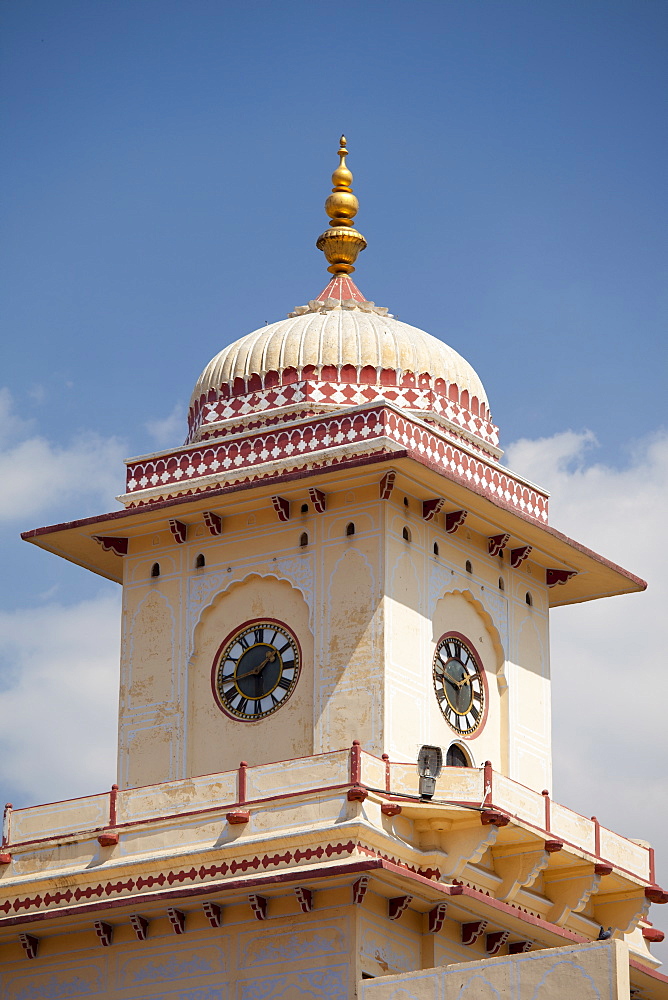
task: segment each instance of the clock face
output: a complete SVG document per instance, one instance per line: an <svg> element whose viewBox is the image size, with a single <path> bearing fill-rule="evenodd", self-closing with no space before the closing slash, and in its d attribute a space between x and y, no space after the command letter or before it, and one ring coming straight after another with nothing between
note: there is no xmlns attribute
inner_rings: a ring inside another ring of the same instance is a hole
<svg viewBox="0 0 668 1000"><path fill-rule="evenodd" d="M215 689L220 706L228 715L247 721L259 720L278 710L288 699L296 686L300 669L300 652L297 640L286 626L270 620L260 620L244 624L226 641L215 665Z"/></svg>
<svg viewBox="0 0 668 1000"><path fill-rule="evenodd" d="M435 692L441 711L450 727L460 735L468 736L472 734L481 726L485 712L485 687L481 666L471 644L462 637L452 633L443 637L437 645L433 663L433 679Z"/></svg>

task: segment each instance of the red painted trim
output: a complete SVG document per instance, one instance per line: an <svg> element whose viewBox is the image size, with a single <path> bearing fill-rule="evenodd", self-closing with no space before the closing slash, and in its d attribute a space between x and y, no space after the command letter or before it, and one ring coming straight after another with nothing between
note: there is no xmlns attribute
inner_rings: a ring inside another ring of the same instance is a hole
<svg viewBox="0 0 668 1000"><path fill-rule="evenodd" d="M654 980L660 983L668 984L668 976L660 973L657 971L649 968L631 957L629 961L630 968L634 969L635 971L640 972Z"/></svg>
<svg viewBox="0 0 668 1000"><path fill-rule="evenodd" d="M117 816L117 803L118 785L113 783L109 795L109 823L110 827L115 827Z"/></svg>
<svg viewBox="0 0 668 1000"><path fill-rule="evenodd" d="M231 825L242 825L248 823L250 819L250 811L237 810L226 813L226 820Z"/></svg>
<svg viewBox="0 0 668 1000"><path fill-rule="evenodd" d="M358 740L354 740L350 750L350 780L351 784L359 784L361 776L361 762L360 743Z"/></svg>
<svg viewBox="0 0 668 1000"><path fill-rule="evenodd" d="M100 544L104 551L110 551L120 557L127 555L129 539L126 537L106 536L94 535L91 537Z"/></svg>
<svg viewBox="0 0 668 1000"><path fill-rule="evenodd" d="M224 892L245 891L249 889L279 887L287 883L297 882L303 885L305 881L333 875L348 875L383 869L399 874L414 875L407 870L378 858L367 858L357 862L334 863L310 869L296 868L264 875L201 883L196 886L163 889L102 901L88 902L37 913L31 913L8 917L0 917L0 928L28 924L65 916L74 916L132 905L141 902L147 903L171 899L184 899ZM424 883L441 888L437 883L424 879Z"/></svg>
<svg viewBox="0 0 668 1000"><path fill-rule="evenodd" d="M221 654L227 645L235 636L254 624L265 623L274 624L287 631L292 638L297 648L299 656L299 662L294 683L290 690L271 714L273 714L289 702L296 689L301 675L302 665L302 650L298 639L291 627L285 623L272 617L263 617L249 620L239 625L228 634L216 651L211 671L211 683L212 691L216 705L227 718L242 724L253 723L261 720L247 719L242 719L227 711L219 698L216 681L217 668Z"/></svg>
<svg viewBox="0 0 668 1000"><path fill-rule="evenodd" d="M591 819L594 824L594 842L595 848L594 852L597 857L600 857L600 824L596 816L592 816Z"/></svg>
<svg viewBox="0 0 668 1000"><path fill-rule="evenodd" d="M119 842L119 836L117 833L107 832L102 832L97 839L99 844L104 847L116 846Z"/></svg>
<svg viewBox="0 0 668 1000"><path fill-rule="evenodd" d="M391 792L391 765L389 755L383 753L382 758L385 764L385 788L386 792Z"/></svg>
<svg viewBox="0 0 668 1000"><path fill-rule="evenodd" d="M400 805L398 803L388 802L383 802L381 805L381 813L388 816L392 817L401 814L402 810Z"/></svg>
<svg viewBox="0 0 668 1000"><path fill-rule="evenodd" d="M545 830L549 835L551 828L551 807L549 791L545 789L541 792L544 797L545 815Z"/></svg>
<svg viewBox="0 0 668 1000"><path fill-rule="evenodd" d="M658 928L648 927L643 927L642 932L643 938L650 943L661 943L665 938L665 933Z"/></svg>
<svg viewBox="0 0 668 1000"><path fill-rule="evenodd" d="M482 805L487 807L491 806L493 798L493 769L491 761L484 761L483 770L483 800Z"/></svg>

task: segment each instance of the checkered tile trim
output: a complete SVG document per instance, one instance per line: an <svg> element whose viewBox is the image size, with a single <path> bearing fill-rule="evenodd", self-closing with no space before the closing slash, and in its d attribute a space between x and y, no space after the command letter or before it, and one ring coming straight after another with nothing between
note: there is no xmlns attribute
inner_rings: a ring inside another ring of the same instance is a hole
<svg viewBox="0 0 668 1000"><path fill-rule="evenodd" d="M409 386L306 380L225 398L221 398L192 407L189 416L189 442L200 441L211 425L256 413L262 413L276 408L310 403L346 406L354 406L383 399L402 408L439 414L487 444L498 447L499 439L498 428L483 416L477 415L443 393L428 386Z"/></svg>
<svg viewBox="0 0 668 1000"><path fill-rule="evenodd" d="M197 447L186 447L168 454L128 463L127 490L129 495L150 491L150 502L197 489L197 479L215 476L218 481L228 481L231 473L237 473L237 479L251 478L254 467L302 457L311 465L316 458L327 465L327 449L338 449L363 444L368 452L383 450L389 440L405 450L409 455L508 506L518 510L542 523L547 523L548 497L527 485L497 465L460 448L443 433L392 408L381 405L374 407L316 416L299 424L286 424L279 429L247 434L230 440L228 436Z"/></svg>

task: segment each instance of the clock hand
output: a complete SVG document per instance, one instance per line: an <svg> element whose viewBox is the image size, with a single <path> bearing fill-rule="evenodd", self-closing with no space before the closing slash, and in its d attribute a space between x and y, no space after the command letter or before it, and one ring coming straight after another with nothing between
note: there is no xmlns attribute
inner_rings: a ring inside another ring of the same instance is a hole
<svg viewBox="0 0 668 1000"><path fill-rule="evenodd" d="M255 676L259 674L269 662L273 662L276 655L275 651L270 651L265 658L260 664L248 671L241 676L246 677Z"/></svg>

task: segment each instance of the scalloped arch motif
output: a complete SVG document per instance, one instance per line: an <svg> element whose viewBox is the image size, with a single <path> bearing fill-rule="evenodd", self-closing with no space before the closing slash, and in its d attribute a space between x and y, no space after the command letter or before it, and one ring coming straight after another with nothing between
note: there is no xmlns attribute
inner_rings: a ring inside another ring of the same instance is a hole
<svg viewBox="0 0 668 1000"><path fill-rule="evenodd" d="M504 675L504 670L506 657L500 634L487 608L468 590L454 587L444 590L434 605L431 616L432 620L434 612L439 600L451 595L463 597L476 611L482 619L491 636L493 648L496 655L495 675L497 678Z"/></svg>
<svg viewBox="0 0 668 1000"><path fill-rule="evenodd" d="M314 584L312 559L302 557L298 559L281 560L274 563L250 567L233 567L231 573L224 571L205 578L190 581L186 617L187 660L190 660L195 650L195 639L196 633L207 611L223 596L234 587L242 584L252 577L263 578L273 578L290 586L301 594L309 610L309 626L313 632L314 608Z"/></svg>
<svg viewBox="0 0 668 1000"><path fill-rule="evenodd" d="M454 576L450 568L435 561L431 563L428 598L428 616L433 620L435 609L439 600L448 594L460 594L477 608L495 640L495 646L501 662L497 669L497 674L503 674L504 665L509 653L509 638L508 605L504 595L490 589L481 590L479 597L475 596L468 586L462 584L459 577L465 575L455 572Z"/></svg>

